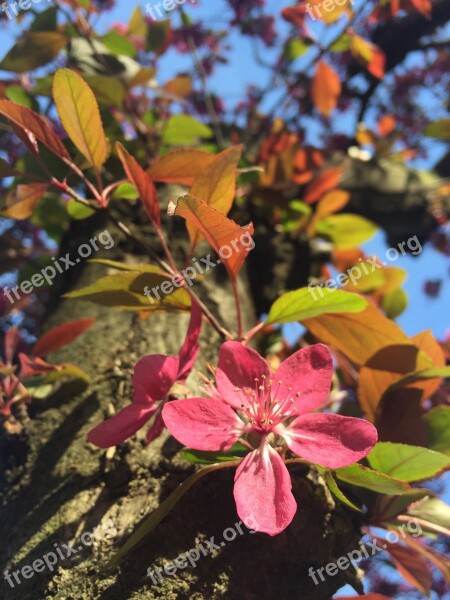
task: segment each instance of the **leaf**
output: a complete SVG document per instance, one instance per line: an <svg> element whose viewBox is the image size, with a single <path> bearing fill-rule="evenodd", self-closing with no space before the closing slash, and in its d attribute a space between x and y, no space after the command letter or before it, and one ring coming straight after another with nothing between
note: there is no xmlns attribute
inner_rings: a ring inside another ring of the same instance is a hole
<svg viewBox="0 0 450 600"><path fill-rule="evenodd" d="M338 190L336 189L325 194L318 204L317 203L317 208L314 216L317 220L335 213L341 210L346 206L350 199L350 194L343 190Z"/></svg>
<svg viewBox="0 0 450 600"><path fill-rule="evenodd" d="M34 183L36 184L19 184L16 189L11 191L8 195L6 200L7 206L0 214L2 217L20 220L26 219L30 217L38 203L45 194L48 188L47 184Z"/></svg>
<svg viewBox="0 0 450 600"><path fill-rule="evenodd" d="M392 319L396 318L404 312L408 305L408 294L402 289L400 288L383 295L381 305L388 318Z"/></svg>
<svg viewBox="0 0 450 600"><path fill-rule="evenodd" d="M321 114L328 117L336 107L338 99L341 93L341 83L338 75L325 61L321 60L317 64L316 71L311 86L311 96L314 105Z"/></svg>
<svg viewBox="0 0 450 600"><path fill-rule="evenodd" d="M178 76L164 84L163 88L167 93L180 98L184 98L192 93L192 78L187 75L181 75L183 76Z"/></svg>
<svg viewBox="0 0 450 600"><path fill-rule="evenodd" d="M372 238L378 230L377 226L369 220L357 215L348 213L344 214L332 215L316 223L316 232L330 238L337 248L342 249L350 249L356 247Z"/></svg>
<svg viewBox="0 0 450 600"><path fill-rule="evenodd" d="M324 475L326 483L331 493L339 500L354 510L358 512L362 512L363 511L350 501L343 493L338 486L330 471L326 471Z"/></svg>
<svg viewBox="0 0 450 600"><path fill-rule="evenodd" d="M50 383L66 378L72 378L79 379L87 383L90 383L90 378L87 373L77 366L69 363L59 366L58 370L56 370L46 374L43 380L44 383Z"/></svg>
<svg viewBox="0 0 450 600"><path fill-rule="evenodd" d="M6 162L2 159L0 157L0 179L6 178L9 177L21 176L23 174L18 171L12 167Z"/></svg>
<svg viewBox="0 0 450 600"><path fill-rule="evenodd" d="M289 39L286 44L283 51L283 57L289 61L293 61L297 58L302 56L309 50L311 46L311 42L306 39Z"/></svg>
<svg viewBox="0 0 450 600"><path fill-rule="evenodd" d="M99 103L120 108L123 104L124 99L126 95L126 88L120 80L110 76L100 75L84 75L85 81L94 93L96 98Z"/></svg>
<svg viewBox="0 0 450 600"><path fill-rule="evenodd" d="M395 344L407 344L411 342L401 328L390 320L374 305L370 304L363 312L335 315L322 315L309 319L304 320L303 323L314 336L328 345L336 348L342 352L352 361L359 365L364 363L376 352L385 346Z"/></svg>
<svg viewBox="0 0 450 600"><path fill-rule="evenodd" d="M187 146L194 145L200 141L203 137L207 139L212 137L213 133L211 129L193 117L186 115L174 115L167 120L162 139L163 143L172 146Z"/></svg>
<svg viewBox="0 0 450 600"><path fill-rule="evenodd" d="M136 6L130 18L128 26L128 34L138 36L146 36L148 32L148 27L144 16L140 7Z"/></svg>
<svg viewBox="0 0 450 600"><path fill-rule="evenodd" d="M336 187L339 183L343 172L341 167L334 167L324 170L307 188L303 200L308 204L312 204L321 198L326 193Z"/></svg>
<svg viewBox="0 0 450 600"><path fill-rule="evenodd" d="M159 524L174 508L182 497L203 477L209 473L224 467L232 467L235 463L221 465L214 465L202 468L194 473L169 495L156 510L146 517L141 524L108 564L107 567L111 568L117 565L122 558L127 554L149 534L156 528Z"/></svg>
<svg viewBox="0 0 450 600"><path fill-rule="evenodd" d="M103 306L120 308L126 310L134 310L154 312L160 310L167 311L188 310L191 304L190 297L187 291L181 288L169 294L162 294L160 301L154 298L152 303L144 294L145 287L153 288L161 285L167 281L171 281L171 276L166 274L157 267L148 267L153 270L145 273L138 273L131 271L104 276L88 286L63 295L67 298L87 300Z"/></svg>
<svg viewBox="0 0 450 600"><path fill-rule="evenodd" d="M426 425L428 437L428 442L427 446L431 449L450 456L450 441L449 437L450 427L450 406L437 406L426 413L423 418L424 418Z"/></svg>
<svg viewBox="0 0 450 600"><path fill-rule="evenodd" d="M408 534L403 541L424 558L429 561L440 570L447 583L450 584L450 563L448 557L438 552L433 548L419 542L410 536Z"/></svg>
<svg viewBox="0 0 450 600"><path fill-rule="evenodd" d="M70 199L66 206L67 213L75 220L83 220L92 216L96 211L88 206L80 203L73 199Z"/></svg>
<svg viewBox="0 0 450 600"><path fill-rule="evenodd" d="M318 288L314 287L310 288L309 287L285 293L273 303L267 319L266 324L285 323L300 321L325 314L361 312L368 306L368 302L361 296L349 292L322 287Z"/></svg>
<svg viewBox="0 0 450 600"><path fill-rule="evenodd" d="M173 150L158 158L146 171L154 181L166 183L177 183L181 185L192 186L194 182L216 159L216 155L199 150L193 149L181 149L177 150Z"/></svg>
<svg viewBox="0 0 450 600"><path fill-rule="evenodd" d="M134 57L136 54L136 48L132 42L128 39L115 30L110 30L108 33L100 37L100 40L109 51L113 55L117 56L121 56Z"/></svg>
<svg viewBox="0 0 450 600"><path fill-rule="evenodd" d="M424 134L429 137L445 140L450 140L450 119L442 119L433 122L429 124L425 127Z"/></svg>
<svg viewBox="0 0 450 600"><path fill-rule="evenodd" d="M399 479L393 478L387 475L368 468L357 463L349 466L337 469L333 472L338 479L354 486L360 487L386 495L399 495L408 491L411 487L406 483Z"/></svg>
<svg viewBox="0 0 450 600"><path fill-rule="evenodd" d="M61 122L69 137L77 148L97 171L106 161L108 154L108 147L99 111L98 105L93 92L81 77L75 72L65 68L57 71L54 77L53 86L53 96Z"/></svg>
<svg viewBox="0 0 450 600"><path fill-rule="evenodd" d="M412 488L404 494L395 497L380 495L375 499L374 516L377 522L381 524L396 521L396 517L402 514L406 514L411 506L413 506L418 502L423 499L433 495L433 493L426 489L416 489Z"/></svg>
<svg viewBox="0 0 450 600"><path fill-rule="evenodd" d="M385 115L378 120L377 125L378 130L381 137L386 137L391 134L394 130L396 126L396 118L392 115Z"/></svg>
<svg viewBox="0 0 450 600"><path fill-rule="evenodd" d="M52 31L35 31L24 34L3 59L0 63L0 70L9 71L20 73L28 72L45 65L54 60L61 50L65 48L68 40L64 34Z"/></svg>
<svg viewBox="0 0 450 600"><path fill-rule="evenodd" d="M59 157L70 161L70 156L64 145L52 129L44 118L27 108L16 104L8 100L0 100L0 113L19 127L25 130L29 130L37 139Z"/></svg>
<svg viewBox="0 0 450 600"><path fill-rule="evenodd" d="M191 195L203 201L221 213L227 215L231 208L235 197L236 189L236 174L237 168L242 152L242 146L235 146L217 155L215 159L196 179L190 191ZM193 249L200 242L203 237L198 228L189 223L187 226Z"/></svg>
<svg viewBox="0 0 450 600"><path fill-rule="evenodd" d="M450 458L442 454L423 447L387 442L379 442L367 457L371 467L376 470L407 482L414 482L429 479L437 475L450 467Z"/></svg>
<svg viewBox="0 0 450 600"><path fill-rule="evenodd" d="M248 449L242 444L236 443L229 450L221 452L213 452L199 451L188 448L183 449L179 454L182 459L195 464L217 464L223 462L227 462L240 460L248 453Z"/></svg>
<svg viewBox="0 0 450 600"><path fill-rule="evenodd" d="M52 329L45 334L37 341L32 350L32 354L35 356L42 356L55 351L69 344L77 338L83 333L92 327L95 322L95 318L85 318L67 323Z"/></svg>
<svg viewBox="0 0 450 600"><path fill-rule="evenodd" d="M408 509L408 514L419 519L439 526L446 529L450 529L450 506L437 497L429 497L423 499L423 500L415 503ZM447 535L450 535L449 531Z"/></svg>
<svg viewBox="0 0 450 600"><path fill-rule="evenodd" d="M426 379L446 378L450 378L450 366L446 367L438 367L416 371L417 372L410 373L401 378L397 380L386 389L385 394L400 387Z"/></svg>
<svg viewBox="0 0 450 600"><path fill-rule="evenodd" d="M366 67L369 72L375 77L381 79L384 75L386 58L384 52L377 46L357 35L353 34L351 37L351 51L356 60Z"/></svg>
<svg viewBox="0 0 450 600"><path fill-rule="evenodd" d="M246 226L242 227L206 203L190 195L186 195L178 199L177 204L169 203L169 216L181 216L189 223L200 230L215 251L221 258L218 263L223 262L233 280L235 280L239 271L242 267L250 250L249 246L254 231L252 222Z"/></svg>
<svg viewBox="0 0 450 600"><path fill-rule="evenodd" d="M33 21L30 26L30 31L55 31L57 26L57 10L56 6L53 6L39 13L37 13Z"/></svg>
<svg viewBox="0 0 450 600"><path fill-rule="evenodd" d="M392 543L385 539L375 538L380 546L386 549L390 555L399 573L411 584L424 594L428 596L431 590L432 576L425 560L415 551L410 547L406 547L396 543Z"/></svg>
<svg viewBox="0 0 450 600"><path fill-rule="evenodd" d="M160 210L158 202L158 198L156 189L152 181L147 173L127 151L120 142L116 142L116 147L118 155L129 181L135 186L139 194L141 200L148 215L155 227L159 228L160 224Z"/></svg>

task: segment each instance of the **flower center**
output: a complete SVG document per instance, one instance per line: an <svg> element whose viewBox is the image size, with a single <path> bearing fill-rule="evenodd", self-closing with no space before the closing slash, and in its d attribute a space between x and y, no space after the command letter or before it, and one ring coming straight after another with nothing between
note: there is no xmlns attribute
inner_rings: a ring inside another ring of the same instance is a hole
<svg viewBox="0 0 450 600"><path fill-rule="evenodd" d="M259 378L255 378L254 388L235 388L235 391L240 394L241 401L240 410L241 414L256 431L271 432L275 426L291 418L296 416L297 409L295 405L295 398L300 397L300 392L293 392L291 386L282 391L282 381L274 382L273 377L267 378L264 374Z"/></svg>

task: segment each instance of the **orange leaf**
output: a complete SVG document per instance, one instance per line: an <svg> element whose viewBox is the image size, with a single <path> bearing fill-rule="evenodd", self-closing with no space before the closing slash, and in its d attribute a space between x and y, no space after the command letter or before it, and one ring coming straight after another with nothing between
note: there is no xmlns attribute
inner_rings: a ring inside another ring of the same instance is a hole
<svg viewBox="0 0 450 600"><path fill-rule="evenodd" d="M395 129L396 123L396 118L391 115L385 115L379 119L377 124L378 130L381 136L384 137L388 136Z"/></svg>
<svg viewBox="0 0 450 600"><path fill-rule="evenodd" d="M314 78L313 79L311 89L311 96L315 107L325 116L329 116L336 106L339 97L341 93L341 83L338 75L327 63L322 60L318 62Z"/></svg>
<svg viewBox="0 0 450 600"><path fill-rule="evenodd" d="M322 172L307 188L303 200L310 205L318 200L326 193L338 185L343 171L342 167L333 167Z"/></svg>
<svg viewBox="0 0 450 600"><path fill-rule="evenodd" d="M156 227L160 226L160 210L158 202L157 193L155 186L147 173L118 141L116 145L117 152L129 181L135 186L147 213Z"/></svg>
<svg viewBox="0 0 450 600"><path fill-rule="evenodd" d="M410 343L409 339L398 325L389 319L377 308L373 305L369 305L364 311L357 313L327 314L304 320L303 323L315 337L327 344L336 348L356 364L362 365L376 352L386 346L394 344L406 344Z"/></svg>
<svg viewBox="0 0 450 600"><path fill-rule="evenodd" d="M415 7L418 11L428 18L432 17L431 16L432 4L430 0L411 0L411 2Z"/></svg>
<svg viewBox="0 0 450 600"><path fill-rule="evenodd" d="M106 161L108 154L108 146L104 131L96 98L91 89L79 74L69 69L65 68L57 71L53 81L53 97L63 127L76 147L97 171Z"/></svg>
<svg viewBox="0 0 450 600"><path fill-rule="evenodd" d="M8 207L1 212L1 216L19 220L27 219L32 214L34 209L47 190L48 186L49 185L37 183L35 184L22 184L17 186L17 188L9 193L6 202Z"/></svg>
<svg viewBox="0 0 450 600"><path fill-rule="evenodd" d="M51 128L45 119L30 109L7 100L0 100L0 113L22 129L30 131L37 139L55 154L70 161L70 155L62 142Z"/></svg>
<svg viewBox="0 0 450 600"><path fill-rule="evenodd" d="M336 190L326 193L324 197L320 201L317 205L317 209L315 214L315 218L319 219L335 213L344 208L350 199L350 194L344 190L340 190L336 189Z"/></svg>
<svg viewBox="0 0 450 600"><path fill-rule="evenodd" d="M41 356L57 350L69 344L92 326L95 322L95 318L86 318L67 323L52 329L45 334L37 341L32 350L32 354L35 356Z"/></svg>
<svg viewBox="0 0 450 600"><path fill-rule="evenodd" d="M356 60L364 66L365 66L372 75L380 79L384 76L386 58L384 52L377 46L369 42L360 36L353 34L351 37L351 51Z"/></svg>
<svg viewBox="0 0 450 600"><path fill-rule="evenodd" d="M236 189L236 172L238 163L242 153L242 146L235 146L220 153L216 158L198 177L195 181L190 191L191 195L203 201L220 212L225 215L230 211L235 197ZM193 248L202 238L198 229L188 222L188 230Z"/></svg>
<svg viewBox="0 0 450 600"><path fill-rule="evenodd" d="M253 224L242 227L203 201L189 195L178 198L177 204L169 203L169 216L175 215L184 218L187 222L200 230L221 259L217 264L224 263L232 279L235 280L238 273L244 263L249 250L249 243L254 231Z"/></svg>
<svg viewBox="0 0 450 600"><path fill-rule="evenodd" d="M169 81L163 86L165 91L175 96L182 98L189 95L192 91L192 81L191 77L187 76L179 76Z"/></svg>
<svg viewBox="0 0 450 600"><path fill-rule="evenodd" d="M200 150L192 149L181 149L179 150L174 150L158 158L147 170L153 181L168 183L177 183L181 185L192 186L196 178L212 163L216 160L217 156Z"/></svg>

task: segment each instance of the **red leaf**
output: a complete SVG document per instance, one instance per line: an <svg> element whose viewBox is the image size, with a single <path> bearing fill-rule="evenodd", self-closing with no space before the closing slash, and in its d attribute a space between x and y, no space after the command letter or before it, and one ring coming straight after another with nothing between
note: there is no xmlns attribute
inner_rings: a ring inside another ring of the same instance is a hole
<svg viewBox="0 0 450 600"><path fill-rule="evenodd" d="M26 378L45 373L51 372L59 369L61 367L47 363L41 359L37 357L29 356L23 353L19 353L18 357L20 364L20 378Z"/></svg>
<svg viewBox="0 0 450 600"><path fill-rule="evenodd" d="M160 226L160 210L158 202L157 193L155 186L147 173L118 141L116 145L118 154L128 178L136 187L146 211L156 228Z"/></svg>
<svg viewBox="0 0 450 600"><path fill-rule="evenodd" d="M18 126L25 130L29 130L36 138L54 153L62 158L70 160L70 155L62 142L43 117L31 110L8 100L0 100L0 113Z"/></svg>
<svg viewBox="0 0 450 600"><path fill-rule="evenodd" d="M312 204L321 198L324 194L337 186L340 180L342 173L342 168L338 167L334 167L326 170L316 179L309 185L305 192L304 201L309 204Z"/></svg>
<svg viewBox="0 0 450 600"><path fill-rule="evenodd" d="M69 344L94 324L95 320L94 318L86 318L67 323L53 329L46 333L37 341L32 350L32 354L36 356L44 355L57 350Z"/></svg>

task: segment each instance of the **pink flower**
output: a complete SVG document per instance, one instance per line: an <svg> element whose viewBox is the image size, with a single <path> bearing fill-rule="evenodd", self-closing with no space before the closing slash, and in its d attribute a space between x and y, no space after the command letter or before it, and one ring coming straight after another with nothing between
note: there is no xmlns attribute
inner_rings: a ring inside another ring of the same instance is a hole
<svg viewBox="0 0 450 600"><path fill-rule="evenodd" d="M200 331L202 314L198 305L193 302L190 322L185 341L177 356L155 355L148 355L139 360L135 366L133 379L134 389L132 403L90 431L87 436L88 441L101 448L106 448L117 445L132 436L153 417L153 422L147 433L146 439L149 444L163 432L164 423L161 417L161 410L174 383L178 381L185 381L193 367L199 351L198 338Z"/></svg>
<svg viewBox="0 0 450 600"><path fill-rule="evenodd" d="M353 464L367 455L377 442L376 428L365 420L333 414L307 414L319 408L329 393L333 369L331 354L326 346L318 344L298 351L284 361L272 376L268 364L258 353L236 342L227 342L221 347L216 375L217 396L210 398L191 398L165 404L162 414L165 424L174 437L186 446L203 451L227 450L244 435L254 450L247 454L238 467L235 477L234 495L239 516L246 525L258 531L276 535L285 529L293 519L297 506L291 490L291 479L283 459L274 447L279 448L282 441L295 454L311 462L333 469Z"/></svg>

